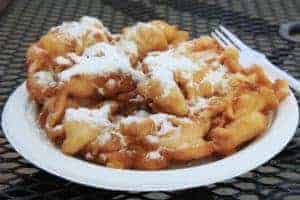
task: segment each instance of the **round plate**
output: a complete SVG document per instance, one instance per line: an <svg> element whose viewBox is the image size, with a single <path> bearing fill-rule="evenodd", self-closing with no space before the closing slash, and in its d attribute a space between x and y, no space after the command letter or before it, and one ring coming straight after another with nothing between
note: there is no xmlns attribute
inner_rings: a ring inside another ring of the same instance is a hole
<svg viewBox="0 0 300 200"><path fill-rule="evenodd" d="M292 93L280 105L274 118L273 122L268 131L244 148L236 153L221 160L199 164L195 166L187 166L183 168L154 171L121 170L104 167L62 154L58 148L53 145L38 126L35 120L34 111L34 105L30 100L24 83L10 96L5 106L2 116L2 126L8 140L21 155L38 167L45 170L50 173L74 182L96 187L116 190L139 191L150 191L175 190L201 186L211 184L229 179L247 172L261 165L266 162L282 150L293 137L298 121L298 108L296 99Z"/></svg>

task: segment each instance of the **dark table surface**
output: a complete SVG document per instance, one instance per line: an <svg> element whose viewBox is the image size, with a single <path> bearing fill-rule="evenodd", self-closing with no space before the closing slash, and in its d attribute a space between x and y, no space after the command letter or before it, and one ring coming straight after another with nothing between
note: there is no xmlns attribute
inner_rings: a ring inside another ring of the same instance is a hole
<svg viewBox="0 0 300 200"><path fill-rule="evenodd" d="M89 0L85 1L77 0L15 0L10 3L0 17L0 112L10 93L25 80L24 61L24 55L29 44L35 41L51 27L65 20L72 20L84 15L97 16L113 32L118 32L122 27L132 24L137 21L145 21L159 18L178 25L182 28L187 30L195 37L203 34L207 34L216 26L221 23L227 26L249 45L265 53L273 63L281 67L296 77L300 79L300 44L289 42L281 38L278 34L279 24L300 19L300 0L208 0L168 1L158 0L154 1L120 0ZM172 192L148 192L138 193L110 191L86 187L60 179L34 167L15 152L5 138L1 131L0 135L0 199L42 199L53 200L70 199L74 200L83 199L129 199L133 200L142 199L154 200L159 199L243 199L247 200L264 199L300 199L300 132L298 128L296 136L281 153L264 165L241 176L225 182L188 190Z"/></svg>

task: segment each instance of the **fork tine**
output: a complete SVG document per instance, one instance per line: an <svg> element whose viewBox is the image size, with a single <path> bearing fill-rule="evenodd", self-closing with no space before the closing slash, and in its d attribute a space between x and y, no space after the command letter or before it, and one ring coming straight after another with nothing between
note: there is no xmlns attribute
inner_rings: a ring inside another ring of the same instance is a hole
<svg viewBox="0 0 300 200"><path fill-rule="evenodd" d="M235 45L236 46L240 49L242 50L243 49L249 48L239 39L238 38L238 37L223 26L221 24L219 27L220 29Z"/></svg>
<svg viewBox="0 0 300 200"><path fill-rule="evenodd" d="M219 38L218 37L213 31L211 34L211 35L218 43L219 44L220 44L222 48L225 48L227 45Z"/></svg>
<svg viewBox="0 0 300 200"><path fill-rule="evenodd" d="M226 45L227 43L227 46L234 46L234 44L228 39L227 39L225 35L218 30L216 29L215 28L214 32L221 40L225 42Z"/></svg>

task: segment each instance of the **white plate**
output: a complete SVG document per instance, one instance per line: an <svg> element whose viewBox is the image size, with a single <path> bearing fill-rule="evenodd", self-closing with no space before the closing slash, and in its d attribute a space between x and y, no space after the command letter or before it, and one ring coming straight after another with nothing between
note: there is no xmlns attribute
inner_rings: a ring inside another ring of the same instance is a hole
<svg viewBox="0 0 300 200"><path fill-rule="evenodd" d="M298 109L297 102L293 94L289 95L285 101L281 103L269 130L246 147L234 154L218 161L201 164L195 166L176 169L153 171L121 170L108 168L90 163L73 157L64 155L52 144L34 121L34 117L32 113L32 104L29 100L28 94L24 83L11 95L6 104L2 116L2 127L7 138L17 151L28 160L38 167L60 177L79 183L99 188L103 188L115 190L148 191L176 190L207 185L226 180L247 172L261 165L269 160L283 149L293 136L297 126L298 120Z"/></svg>

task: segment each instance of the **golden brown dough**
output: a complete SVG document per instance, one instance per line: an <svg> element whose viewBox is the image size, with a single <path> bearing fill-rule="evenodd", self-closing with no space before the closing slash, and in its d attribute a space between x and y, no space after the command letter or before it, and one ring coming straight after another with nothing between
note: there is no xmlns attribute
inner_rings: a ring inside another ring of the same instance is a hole
<svg viewBox="0 0 300 200"><path fill-rule="evenodd" d="M72 121L64 123L64 128L66 133L66 137L61 147L61 148L64 153L73 155L74 154L81 150L84 146L94 139L98 135L99 129L87 123L81 122L73 122Z"/></svg>
<svg viewBox="0 0 300 200"><path fill-rule="evenodd" d="M173 119L173 123L178 126L179 130L175 130L168 133L160 138L159 142L159 146L163 149L165 149L168 155L169 159L181 161L186 161L195 159L199 159L211 155L213 152L213 147L212 143L204 140L204 136L205 136L210 127L210 122L205 120L196 123L190 122L183 122L179 120Z"/></svg>
<svg viewBox="0 0 300 200"><path fill-rule="evenodd" d="M188 41L188 32L180 30L175 26L159 20L136 24L123 29L121 34L111 34L96 18L84 17L77 22L68 22L53 28L37 42L29 47L26 57L28 76L26 84L29 95L38 105L38 120L41 127L46 133L48 138L65 154L83 158L91 162L114 168L125 169L157 170L171 167L175 163L183 163L212 157L216 154L227 156L252 141L266 130L270 121L270 114L276 111L280 104L289 94L288 82L281 80L271 81L261 66L254 65L250 68L244 69L239 62L239 51L233 48L222 48L212 37L204 36Z"/></svg>
<svg viewBox="0 0 300 200"><path fill-rule="evenodd" d="M171 89L166 93L168 94L164 94L163 87L157 80L156 80L151 79L144 82L141 82L138 86L138 92L147 99L151 99L153 102L151 103L151 107L156 111L162 111L168 113L177 115L182 116L186 115L188 111L184 96L178 87L175 87Z"/></svg>
<svg viewBox="0 0 300 200"><path fill-rule="evenodd" d="M166 50L170 44L177 44L183 41L186 41L189 37L188 32L178 30L178 28L165 22L157 20L155 20L147 23L137 23L137 25L130 27L124 28L121 35L121 41L126 41L128 45L128 41L134 42L136 46L138 52L135 52L135 57L144 57L147 53L151 51ZM134 53L134 50L129 49L129 53Z"/></svg>
<svg viewBox="0 0 300 200"><path fill-rule="evenodd" d="M168 167L170 163L169 163L168 159L164 156L162 156L156 152L155 151L153 152L144 152L138 153L135 157L134 164L134 168L138 169L149 170L155 170L162 169ZM152 159L151 155L154 155L153 157ZM155 155L158 154L157 158Z"/></svg>
<svg viewBox="0 0 300 200"><path fill-rule="evenodd" d="M85 48L91 45L101 41L108 42L111 40L111 35L103 25L100 21L95 18L89 17L83 17L77 22L66 22L57 27L53 27L46 35L42 36L40 40L36 43L30 46L26 54L28 70L29 73L33 73L38 71L42 69L49 69L49 65L53 65L52 59L58 56L62 56L68 53L73 52L77 54L82 53Z"/></svg>
<svg viewBox="0 0 300 200"><path fill-rule="evenodd" d="M217 152L223 155L227 155L232 153L238 149L236 148L256 137L264 131L265 131L268 125L268 117L259 112L253 112L246 115L242 116L236 120L235 120L223 128L217 128L211 131L211 137L215 148Z"/></svg>

